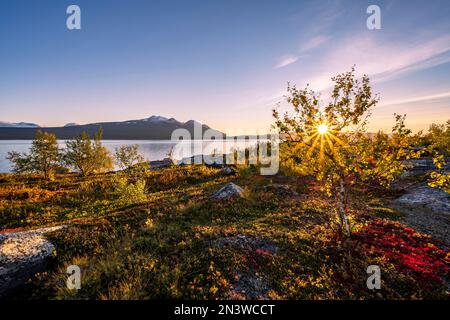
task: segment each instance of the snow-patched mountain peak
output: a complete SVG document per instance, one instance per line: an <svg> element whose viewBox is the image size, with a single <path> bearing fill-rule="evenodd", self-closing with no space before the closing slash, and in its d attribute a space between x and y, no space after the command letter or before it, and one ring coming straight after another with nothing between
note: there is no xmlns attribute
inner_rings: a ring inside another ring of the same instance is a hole
<svg viewBox="0 0 450 320"><path fill-rule="evenodd" d="M75 123L68 123L63 127L70 127L79 126L79 124Z"/></svg>
<svg viewBox="0 0 450 320"><path fill-rule="evenodd" d="M169 119L165 117L156 115L154 115L148 118L144 119L141 120L143 121L155 123L180 123L175 118L171 118Z"/></svg>
<svg viewBox="0 0 450 320"><path fill-rule="evenodd" d="M167 122L169 119L165 117L161 116L154 116L156 115L152 116L146 119L147 121L154 122Z"/></svg>
<svg viewBox="0 0 450 320"><path fill-rule="evenodd" d="M0 121L0 127L7 128L38 128L39 126L39 125L32 123L21 122L17 123L4 122Z"/></svg>

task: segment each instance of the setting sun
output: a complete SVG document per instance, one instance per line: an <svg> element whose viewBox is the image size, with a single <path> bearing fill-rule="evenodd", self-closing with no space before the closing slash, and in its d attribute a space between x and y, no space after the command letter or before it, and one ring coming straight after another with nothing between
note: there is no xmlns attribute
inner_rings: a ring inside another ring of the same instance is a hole
<svg viewBox="0 0 450 320"><path fill-rule="evenodd" d="M317 132L318 130L319 134L323 134L322 135L327 133L328 131L328 126L326 124L322 124L317 127Z"/></svg>

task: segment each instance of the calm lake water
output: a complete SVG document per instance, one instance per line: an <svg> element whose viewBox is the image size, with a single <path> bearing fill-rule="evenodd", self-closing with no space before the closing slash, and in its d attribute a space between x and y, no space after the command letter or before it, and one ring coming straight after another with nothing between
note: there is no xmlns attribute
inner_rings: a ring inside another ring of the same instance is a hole
<svg viewBox="0 0 450 320"><path fill-rule="evenodd" d="M162 141L122 140L104 140L103 144L113 153L118 146L125 145L132 145L137 144L142 155L149 161L160 160L167 157L168 153L172 150L174 159L180 160L183 158L201 154L210 155L216 151L215 154L229 153L234 149L243 149L247 147L256 145L257 140L243 140L232 143L228 141L218 140L188 141L174 142L176 141ZM6 173L11 172L11 166L8 160L6 159L8 152L12 151L21 152L29 152L32 140L0 140L0 173ZM65 141L58 141L60 148L65 148Z"/></svg>

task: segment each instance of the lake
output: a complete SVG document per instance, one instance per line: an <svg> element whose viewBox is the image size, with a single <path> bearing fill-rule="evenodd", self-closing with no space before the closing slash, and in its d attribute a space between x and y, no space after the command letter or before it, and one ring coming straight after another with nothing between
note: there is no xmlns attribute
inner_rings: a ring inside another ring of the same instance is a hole
<svg viewBox="0 0 450 320"><path fill-rule="evenodd" d="M117 147L124 145L132 145L137 144L141 153L147 161L161 160L167 157L168 154L172 149L174 158L178 160L195 155L211 155L212 153L221 154L229 153L234 149L243 149L247 147L256 145L257 140L239 140L233 143L229 141L225 140L180 141L180 142L167 140L161 141L150 140L146 141L138 140L104 140L103 143L113 154ZM0 173L7 173L11 172L11 166L8 160L6 159L8 152L12 151L28 153L31 146L32 140L0 140ZM57 141L61 149L65 147L65 141Z"/></svg>

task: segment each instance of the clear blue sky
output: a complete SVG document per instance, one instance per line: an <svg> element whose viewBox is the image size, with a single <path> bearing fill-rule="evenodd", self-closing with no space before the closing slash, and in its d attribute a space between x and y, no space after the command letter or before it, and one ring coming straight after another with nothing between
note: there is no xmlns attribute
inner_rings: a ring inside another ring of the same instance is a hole
<svg viewBox="0 0 450 320"><path fill-rule="evenodd" d="M382 99L373 116L373 128L387 128L391 126L393 112L409 114L408 124L415 129L426 128L430 122L443 122L450 117L450 0L418 1L375 1L333 0L329 1L231 0L130 1L78 0L1 0L0 5L0 121L29 121L45 126L63 125L69 122L83 123L144 118L155 114L184 120L195 119L230 133L252 128L267 129L271 123L271 110L283 95L288 81L303 87L308 81L313 87L324 91L325 99L331 75L349 70L354 63L359 73L368 73L374 81L374 87ZM70 31L66 28L66 7L75 3L81 7L82 30ZM382 30L366 29L366 9L370 3L381 6Z"/></svg>

